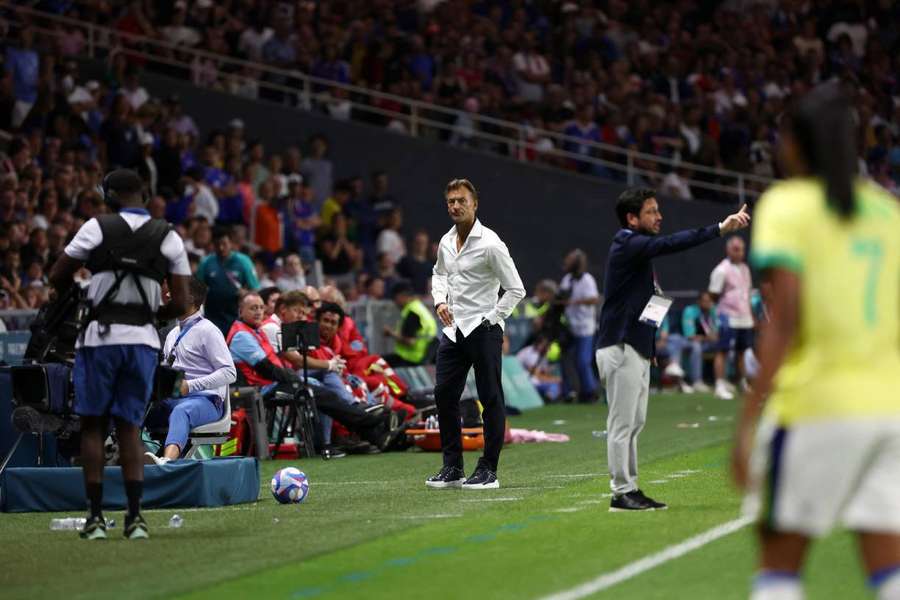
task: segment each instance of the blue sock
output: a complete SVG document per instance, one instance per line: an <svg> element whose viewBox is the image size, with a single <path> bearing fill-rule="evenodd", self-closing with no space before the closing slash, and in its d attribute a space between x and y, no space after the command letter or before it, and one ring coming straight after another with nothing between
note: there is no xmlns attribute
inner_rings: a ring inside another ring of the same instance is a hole
<svg viewBox="0 0 900 600"><path fill-rule="evenodd" d="M900 563L892 566L881 569L869 575L869 585L876 592L878 600L895 600L900 599Z"/></svg>

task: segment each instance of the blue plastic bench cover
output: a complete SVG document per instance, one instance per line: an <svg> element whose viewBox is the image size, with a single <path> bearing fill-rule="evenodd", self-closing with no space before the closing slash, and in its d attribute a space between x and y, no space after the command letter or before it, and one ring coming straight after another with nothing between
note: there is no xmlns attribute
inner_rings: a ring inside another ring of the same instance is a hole
<svg viewBox="0 0 900 600"><path fill-rule="evenodd" d="M162 466L145 465L142 507L146 508L213 507L257 501L260 489L259 463L256 458L237 457L203 460L177 460ZM85 510L86 504L81 467L7 468L0 481L0 509L4 512L48 512ZM127 508L121 467L105 467L104 476L104 509L121 510Z"/></svg>

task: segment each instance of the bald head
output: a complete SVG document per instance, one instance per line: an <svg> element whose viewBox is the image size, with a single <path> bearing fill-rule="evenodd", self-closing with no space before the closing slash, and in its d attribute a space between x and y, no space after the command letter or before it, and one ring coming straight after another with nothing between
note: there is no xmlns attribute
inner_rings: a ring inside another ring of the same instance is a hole
<svg viewBox="0 0 900 600"><path fill-rule="evenodd" d="M726 253L729 260L735 264L740 264L744 262L745 254L745 242L740 236L734 236L728 239L726 247Z"/></svg>

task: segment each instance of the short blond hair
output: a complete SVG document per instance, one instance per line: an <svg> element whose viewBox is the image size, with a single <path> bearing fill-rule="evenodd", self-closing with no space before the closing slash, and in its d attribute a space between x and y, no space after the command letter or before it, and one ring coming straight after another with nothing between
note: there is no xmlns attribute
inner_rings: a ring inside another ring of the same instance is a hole
<svg viewBox="0 0 900 600"><path fill-rule="evenodd" d="M468 179L462 178L450 180L445 189L445 195L460 188L468 190L475 201L479 200L478 193L475 187Z"/></svg>

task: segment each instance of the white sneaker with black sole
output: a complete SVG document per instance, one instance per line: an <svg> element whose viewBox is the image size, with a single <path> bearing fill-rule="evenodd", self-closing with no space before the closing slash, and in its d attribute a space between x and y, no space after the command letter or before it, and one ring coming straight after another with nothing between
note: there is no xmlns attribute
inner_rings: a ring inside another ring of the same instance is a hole
<svg viewBox="0 0 900 600"><path fill-rule="evenodd" d="M429 478L425 481L427 487L437 489L456 488L460 488L466 480L464 472L461 468L445 466L435 475Z"/></svg>
<svg viewBox="0 0 900 600"><path fill-rule="evenodd" d="M499 489L500 485L495 472L483 467L479 467L472 476L463 483L461 487L465 490Z"/></svg>

